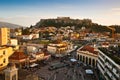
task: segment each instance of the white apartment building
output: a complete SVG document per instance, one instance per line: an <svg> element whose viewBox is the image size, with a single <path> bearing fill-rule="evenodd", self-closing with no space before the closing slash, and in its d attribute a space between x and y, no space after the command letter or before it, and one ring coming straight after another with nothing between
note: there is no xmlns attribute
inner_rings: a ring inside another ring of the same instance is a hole
<svg viewBox="0 0 120 80"><path fill-rule="evenodd" d="M101 75L102 80L120 80L120 65L118 64L114 61L108 56L100 50L98 50L99 52L98 61L97 66L99 71L100 77Z"/></svg>
<svg viewBox="0 0 120 80"><path fill-rule="evenodd" d="M33 36L31 35L22 35L22 38L25 40L31 40Z"/></svg>
<svg viewBox="0 0 120 80"><path fill-rule="evenodd" d="M18 44L18 40L16 39L10 39L10 45L17 46Z"/></svg>

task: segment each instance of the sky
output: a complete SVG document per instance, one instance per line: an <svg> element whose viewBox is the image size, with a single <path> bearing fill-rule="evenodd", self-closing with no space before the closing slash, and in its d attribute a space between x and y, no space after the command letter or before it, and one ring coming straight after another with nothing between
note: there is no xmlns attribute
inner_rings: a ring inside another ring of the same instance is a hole
<svg viewBox="0 0 120 80"><path fill-rule="evenodd" d="M7 22L16 24L29 27L31 25L35 25L41 19L53 18L62 17L70 17L74 19L92 19L93 22L96 23L103 25L120 25L120 0L0 0L0 21L3 22Z"/></svg>

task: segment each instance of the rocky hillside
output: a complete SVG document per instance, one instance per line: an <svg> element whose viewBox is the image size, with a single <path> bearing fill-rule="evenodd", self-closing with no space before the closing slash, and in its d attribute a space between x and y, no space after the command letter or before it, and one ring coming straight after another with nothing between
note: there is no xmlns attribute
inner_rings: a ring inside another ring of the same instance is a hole
<svg viewBox="0 0 120 80"><path fill-rule="evenodd" d="M92 22L92 20L90 19L72 19L68 17L59 17L55 19L42 19L38 22L37 22L35 26L30 26L32 27L41 28L39 27L44 27L53 26L57 28L62 27L71 26L75 26L76 29L80 29L80 28L84 27L92 31L99 32L101 32L112 31L105 26L101 25L100 25L96 23ZM120 25L112 25L110 26L115 28L117 33L120 33Z"/></svg>

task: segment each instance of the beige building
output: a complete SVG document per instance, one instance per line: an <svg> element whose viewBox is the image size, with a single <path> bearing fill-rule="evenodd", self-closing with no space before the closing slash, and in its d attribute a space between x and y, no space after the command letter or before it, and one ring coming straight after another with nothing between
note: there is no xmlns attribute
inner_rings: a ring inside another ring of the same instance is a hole
<svg viewBox="0 0 120 80"><path fill-rule="evenodd" d="M44 58L44 52L39 52L37 53L36 54L36 59L39 60L43 60Z"/></svg>
<svg viewBox="0 0 120 80"><path fill-rule="evenodd" d="M14 52L12 47L1 47L0 50L0 70L4 69L8 64L9 62L8 57L9 59L9 55L10 57L13 53Z"/></svg>
<svg viewBox="0 0 120 80"><path fill-rule="evenodd" d="M96 65L98 58L98 52L95 48L88 45L87 46L83 46L83 47L77 50L77 59L83 62L88 65L91 65L92 67L96 67Z"/></svg>
<svg viewBox="0 0 120 80"><path fill-rule="evenodd" d="M18 70L15 66L15 64L10 63L5 71L5 80L18 80Z"/></svg>
<svg viewBox="0 0 120 80"><path fill-rule="evenodd" d="M67 54L68 50L70 50L71 47L69 47L74 45L70 45L66 42L62 42L60 43L52 43L47 46L47 48L48 52L52 54L53 55L57 56L61 56Z"/></svg>
<svg viewBox="0 0 120 80"><path fill-rule="evenodd" d="M0 29L0 46L3 45L5 45L9 43L10 37L10 29L5 27L1 28Z"/></svg>

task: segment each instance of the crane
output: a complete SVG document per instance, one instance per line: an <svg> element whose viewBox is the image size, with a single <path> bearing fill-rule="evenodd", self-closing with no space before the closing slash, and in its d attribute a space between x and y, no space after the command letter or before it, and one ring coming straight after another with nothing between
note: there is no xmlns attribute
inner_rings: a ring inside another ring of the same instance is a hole
<svg viewBox="0 0 120 80"><path fill-rule="evenodd" d="M112 30L112 37L114 42L115 36L114 31L115 33L115 28L113 28L109 26L106 27L111 30Z"/></svg>

